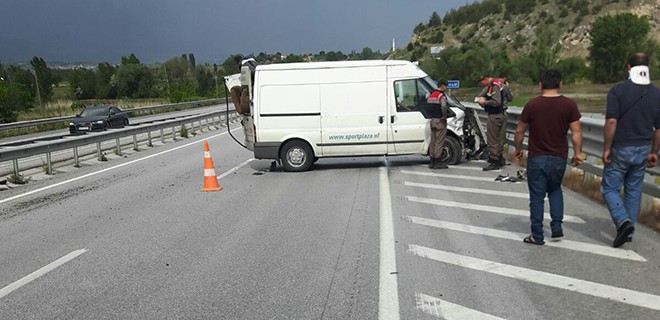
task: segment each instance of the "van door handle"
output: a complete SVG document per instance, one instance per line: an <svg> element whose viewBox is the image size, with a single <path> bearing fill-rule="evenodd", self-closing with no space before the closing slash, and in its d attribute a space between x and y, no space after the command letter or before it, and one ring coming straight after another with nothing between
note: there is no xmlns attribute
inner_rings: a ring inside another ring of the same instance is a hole
<svg viewBox="0 0 660 320"><path fill-rule="evenodd" d="M393 124L395 121L395 117L393 114L391 117L391 123Z"/></svg>
<svg viewBox="0 0 660 320"><path fill-rule="evenodd" d="M379 116L379 120L378 120L381 125L384 121L384 116Z"/></svg>

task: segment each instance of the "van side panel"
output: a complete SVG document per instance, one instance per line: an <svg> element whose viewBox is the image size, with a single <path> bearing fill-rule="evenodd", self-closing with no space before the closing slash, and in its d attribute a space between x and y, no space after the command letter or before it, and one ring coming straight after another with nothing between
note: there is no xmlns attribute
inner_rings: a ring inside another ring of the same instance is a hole
<svg viewBox="0 0 660 320"><path fill-rule="evenodd" d="M321 89L322 113L321 121L322 133L322 151L324 156L377 155L383 155L387 153L387 120L386 83L383 78L381 81L322 84Z"/></svg>
<svg viewBox="0 0 660 320"><path fill-rule="evenodd" d="M281 81L269 81L267 85L259 86L258 91L258 107L256 111L255 124L257 128L257 146L269 146L268 156L274 158L278 156L272 148L277 148L283 142L291 138L299 138L309 142L315 153L319 152L314 142L320 140L320 107L319 88L317 84L311 84L285 83ZM265 72L271 75L275 73L283 74L272 79L292 79L292 75L286 75L291 71L279 71L277 72ZM259 155L265 155L261 151Z"/></svg>

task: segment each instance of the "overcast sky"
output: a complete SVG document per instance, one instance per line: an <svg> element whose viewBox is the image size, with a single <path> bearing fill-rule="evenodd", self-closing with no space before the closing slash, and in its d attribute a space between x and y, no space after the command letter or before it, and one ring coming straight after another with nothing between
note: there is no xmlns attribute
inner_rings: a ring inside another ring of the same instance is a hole
<svg viewBox="0 0 660 320"><path fill-rule="evenodd" d="M393 37L398 48L405 47L410 40L414 27L421 22L427 23L434 10L442 17L447 10L465 5L473 0L204 0L0 0L0 63L5 64L28 60L35 55L49 62L103 62L118 63L121 57L134 53L144 63L162 62L185 53L193 53L198 62L223 62L230 54L271 53L316 53L324 51L360 52L365 46L382 52L390 50Z"/></svg>

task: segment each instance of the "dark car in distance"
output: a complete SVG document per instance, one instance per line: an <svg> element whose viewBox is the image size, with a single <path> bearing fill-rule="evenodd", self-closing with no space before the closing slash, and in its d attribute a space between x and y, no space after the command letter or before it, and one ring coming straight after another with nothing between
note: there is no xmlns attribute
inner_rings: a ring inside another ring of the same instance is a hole
<svg viewBox="0 0 660 320"><path fill-rule="evenodd" d="M121 127L125 126L129 124L127 113L115 106L107 105L103 105L99 106L86 107L83 111L70 121L69 130L71 134L100 130L104 130L108 128Z"/></svg>

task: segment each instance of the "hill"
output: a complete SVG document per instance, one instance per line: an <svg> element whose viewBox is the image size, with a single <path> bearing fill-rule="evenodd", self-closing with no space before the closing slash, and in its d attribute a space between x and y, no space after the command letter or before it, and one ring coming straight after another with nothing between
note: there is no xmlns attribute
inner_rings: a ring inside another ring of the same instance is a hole
<svg viewBox="0 0 660 320"><path fill-rule="evenodd" d="M482 43L488 48L505 50L509 57L515 58L531 52L534 48L539 37L539 31L545 28L551 29L560 45L558 54L558 58L581 57L586 61L589 53L591 23L599 17L629 12L639 16L647 17L650 27L649 38L660 42L660 2L656 0L597 0L593 1L579 0L484 0L449 11L441 20L434 11L427 23L421 23L416 26L407 48L398 50L395 54L395 58L410 58L414 60L430 56L431 49L438 50L455 47L460 47L466 44Z"/></svg>

